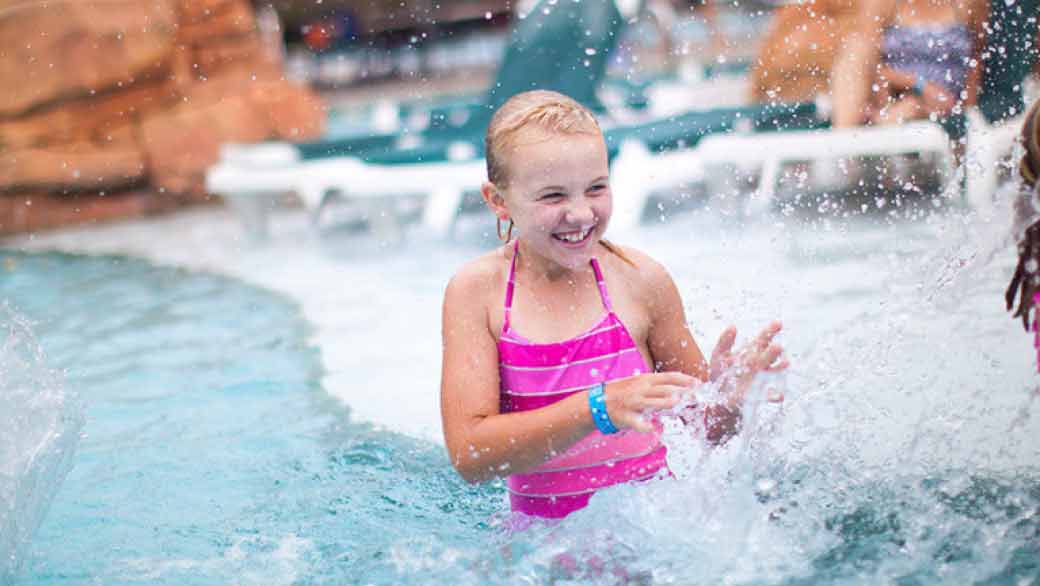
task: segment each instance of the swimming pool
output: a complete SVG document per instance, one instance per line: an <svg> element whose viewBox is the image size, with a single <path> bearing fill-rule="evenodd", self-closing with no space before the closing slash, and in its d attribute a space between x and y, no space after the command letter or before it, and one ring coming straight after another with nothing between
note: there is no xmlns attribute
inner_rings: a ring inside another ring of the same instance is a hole
<svg viewBox="0 0 1040 586"><path fill-rule="evenodd" d="M294 264L309 274L329 266L342 299L352 299L325 317L315 306L336 305L327 297L298 306L279 295L214 274L159 267L126 257L6 252L0 296L30 321L48 367L65 371L63 389L81 396L86 417L74 464L24 555L19 584L147 583L151 584L544 583L553 579L612 584L623 576L663 584L1030 583L1040 577L1040 419L1028 338L1003 314L1001 294L1010 260L1001 244L1002 226L956 209L944 211L737 218L715 204L633 235L633 243L656 255L675 275L697 338L703 347L731 320L747 333L774 316L783 316L793 370L779 381L788 398L783 407L758 406L743 439L710 454L685 436L672 437L674 479L605 491L563 524L507 532L500 485L469 487L456 477L436 440L416 439L367 424L376 417L389 429L408 428L407 416L366 408L404 380L396 357L408 356L417 405L430 412L436 392L437 343L410 343L434 337L440 288L460 260L487 247L482 237L464 235L454 244L413 238L397 251L342 253L362 236L292 248ZM246 252L240 274L293 289L284 247ZM327 356L347 347L357 360L334 373ZM140 241L170 238L154 225ZM412 301L411 311L387 312L399 301Z"/></svg>

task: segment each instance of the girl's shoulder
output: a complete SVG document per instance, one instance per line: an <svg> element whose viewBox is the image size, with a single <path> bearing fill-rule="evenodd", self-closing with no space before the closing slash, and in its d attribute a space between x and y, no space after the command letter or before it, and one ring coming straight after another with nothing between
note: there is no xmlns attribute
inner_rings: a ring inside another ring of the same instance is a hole
<svg viewBox="0 0 1040 586"><path fill-rule="evenodd" d="M484 300L502 288L509 265L509 260L506 247L499 247L469 261L460 267L452 277L447 287L446 297L451 298L461 297L470 302Z"/></svg>
<svg viewBox="0 0 1040 586"><path fill-rule="evenodd" d="M606 262L604 269L617 274L634 283L649 286L659 285L662 279L671 279L665 266L648 254L637 248L610 243L604 246L611 254L606 254L601 256Z"/></svg>
<svg viewBox="0 0 1040 586"><path fill-rule="evenodd" d="M608 250L613 249L609 254L601 255L601 262L605 262L604 270L611 274L616 275L635 289L643 291L654 291L671 281L671 276L663 265L648 254L634 247L616 244L612 242L607 246Z"/></svg>

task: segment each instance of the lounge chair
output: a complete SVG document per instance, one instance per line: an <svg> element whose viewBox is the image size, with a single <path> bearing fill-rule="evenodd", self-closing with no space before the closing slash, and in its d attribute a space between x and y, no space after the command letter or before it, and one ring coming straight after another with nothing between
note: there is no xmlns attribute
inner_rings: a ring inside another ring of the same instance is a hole
<svg viewBox="0 0 1040 586"><path fill-rule="evenodd" d="M826 128L786 131L782 136L768 137L748 132L718 134L705 138L694 155L685 152L644 159L640 164L646 176L631 188L649 190L686 180L688 175L712 174L711 167L736 166L756 168L760 179L749 201L753 207L766 205L777 197L782 171L788 163L815 162L827 165L827 161L841 158L914 156L932 158L947 192L959 190L963 201L981 212L991 210L1001 172L1001 162L1011 158L1021 120L1025 79L1038 56L1034 41L1037 37L1037 19L1023 17L1040 13L1040 0L1027 0L1017 3L991 0L990 28L984 53L989 56L983 67L978 106L942 121L916 121L897 126L878 126L841 130ZM953 140L965 138L964 163L958 171ZM643 156L635 148L631 156Z"/></svg>
<svg viewBox="0 0 1040 586"><path fill-rule="evenodd" d="M464 193L477 190L484 176L482 154L484 131L493 111L510 96L532 88L551 89L569 94L599 113L607 112L597 93L623 20L613 2L555 3L547 0L517 24L495 81L481 102L433 111L428 127L419 132L373 134L303 144L229 145L222 149L221 160L207 173L207 189L230 200L241 212L253 234L262 235L266 229L266 210L272 205L270 196L295 191L317 222L327 201L341 195L366 204L370 215L393 215L393 195L428 195L422 221L440 234L450 231ZM760 130L815 127L819 124L812 104L744 106L684 112L664 118L650 118L640 123L615 123L605 129L606 139L612 156L620 152L622 143L637 144L650 153L692 148L707 135L739 129ZM622 207L635 210L646 203L642 193Z"/></svg>

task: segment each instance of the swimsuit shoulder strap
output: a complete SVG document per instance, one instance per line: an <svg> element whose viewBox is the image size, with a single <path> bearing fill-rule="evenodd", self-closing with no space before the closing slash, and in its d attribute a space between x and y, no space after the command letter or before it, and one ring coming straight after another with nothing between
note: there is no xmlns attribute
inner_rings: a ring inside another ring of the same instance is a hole
<svg viewBox="0 0 1040 586"><path fill-rule="evenodd" d="M608 313L612 313L613 311L611 302L605 284L604 278L598 262L596 258L592 258L590 262L592 266L600 293L603 304Z"/></svg>
<svg viewBox="0 0 1040 586"><path fill-rule="evenodd" d="M519 241L517 240L514 245L513 256L511 263L506 290L504 305L504 317L502 331L504 332L508 330L510 322L510 313L513 300L515 285L515 279L516 265L518 253L518 245Z"/></svg>

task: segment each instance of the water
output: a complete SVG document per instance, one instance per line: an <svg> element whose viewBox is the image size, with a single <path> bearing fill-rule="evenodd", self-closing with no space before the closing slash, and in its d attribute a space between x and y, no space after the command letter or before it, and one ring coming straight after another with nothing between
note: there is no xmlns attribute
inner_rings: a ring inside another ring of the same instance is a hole
<svg viewBox="0 0 1040 586"><path fill-rule="evenodd" d="M40 348L33 336L30 325L3 303L0 307L0 373L5 407L0 413L0 547L0 581L6 581L14 574L27 546L45 515L55 490L68 472L83 422L82 407L73 393L64 391L60 374L47 368L42 359Z"/></svg>
<svg viewBox="0 0 1040 586"><path fill-rule="evenodd" d="M352 422L349 413L316 386L320 370L315 351L306 344L307 329L294 306L273 295L224 278L154 267L134 259L8 254L0 291L34 327L47 362L68 372L63 385L76 389L88 404L86 424L73 469L63 484L44 487L58 493L25 558L19 584L146 583L152 584L337 583L391 565L386 553L390 545L414 534L443 535L447 544L473 534L499 503L493 488L469 489L453 475L439 447ZM16 390L5 378L2 390L6 399Z"/></svg>
<svg viewBox="0 0 1040 586"><path fill-rule="evenodd" d="M455 476L436 440L412 439L364 423L378 416L390 428L405 428L411 415L365 407L405 384L426 416L435 417L439 291L459 262L487 247L488 223L470 221L452 244L416 235L390 250L353 233L247 251L231 271L257 282L284 282L329 267L343 293L304 301L309 323L282 297L227 279L119 258L7 253L17 268L0 279L0 295L30 320L49 366L66 371L65 384L87 402L87 419L74 464L26 553L18 583L298 584L507 583L816 584L1035 584L1040 582L1040 420L1030 339L1003 312L1001 293L1013 264L1002 209L989 219L957 209L890 207L865 214L779 213L744 219L723 201L712 203L621 238L657 256L674 274L698 343L704 351L731 321L745 337L774 317L783 317L791 370L769 383L785 391L784 405L761 404L762 392L753 392L745 432L721 450L708 450L692 436L670 428L671 466L677 478L602 491L586 509L558 524L539 524L511 532L500 484L468 487ZM331 374L311 342L316 339L325 355L350 347L354 362ZM141 243L162 238L155 229L139 233ZM393 366L404 355L411 368Z"/></svg>

